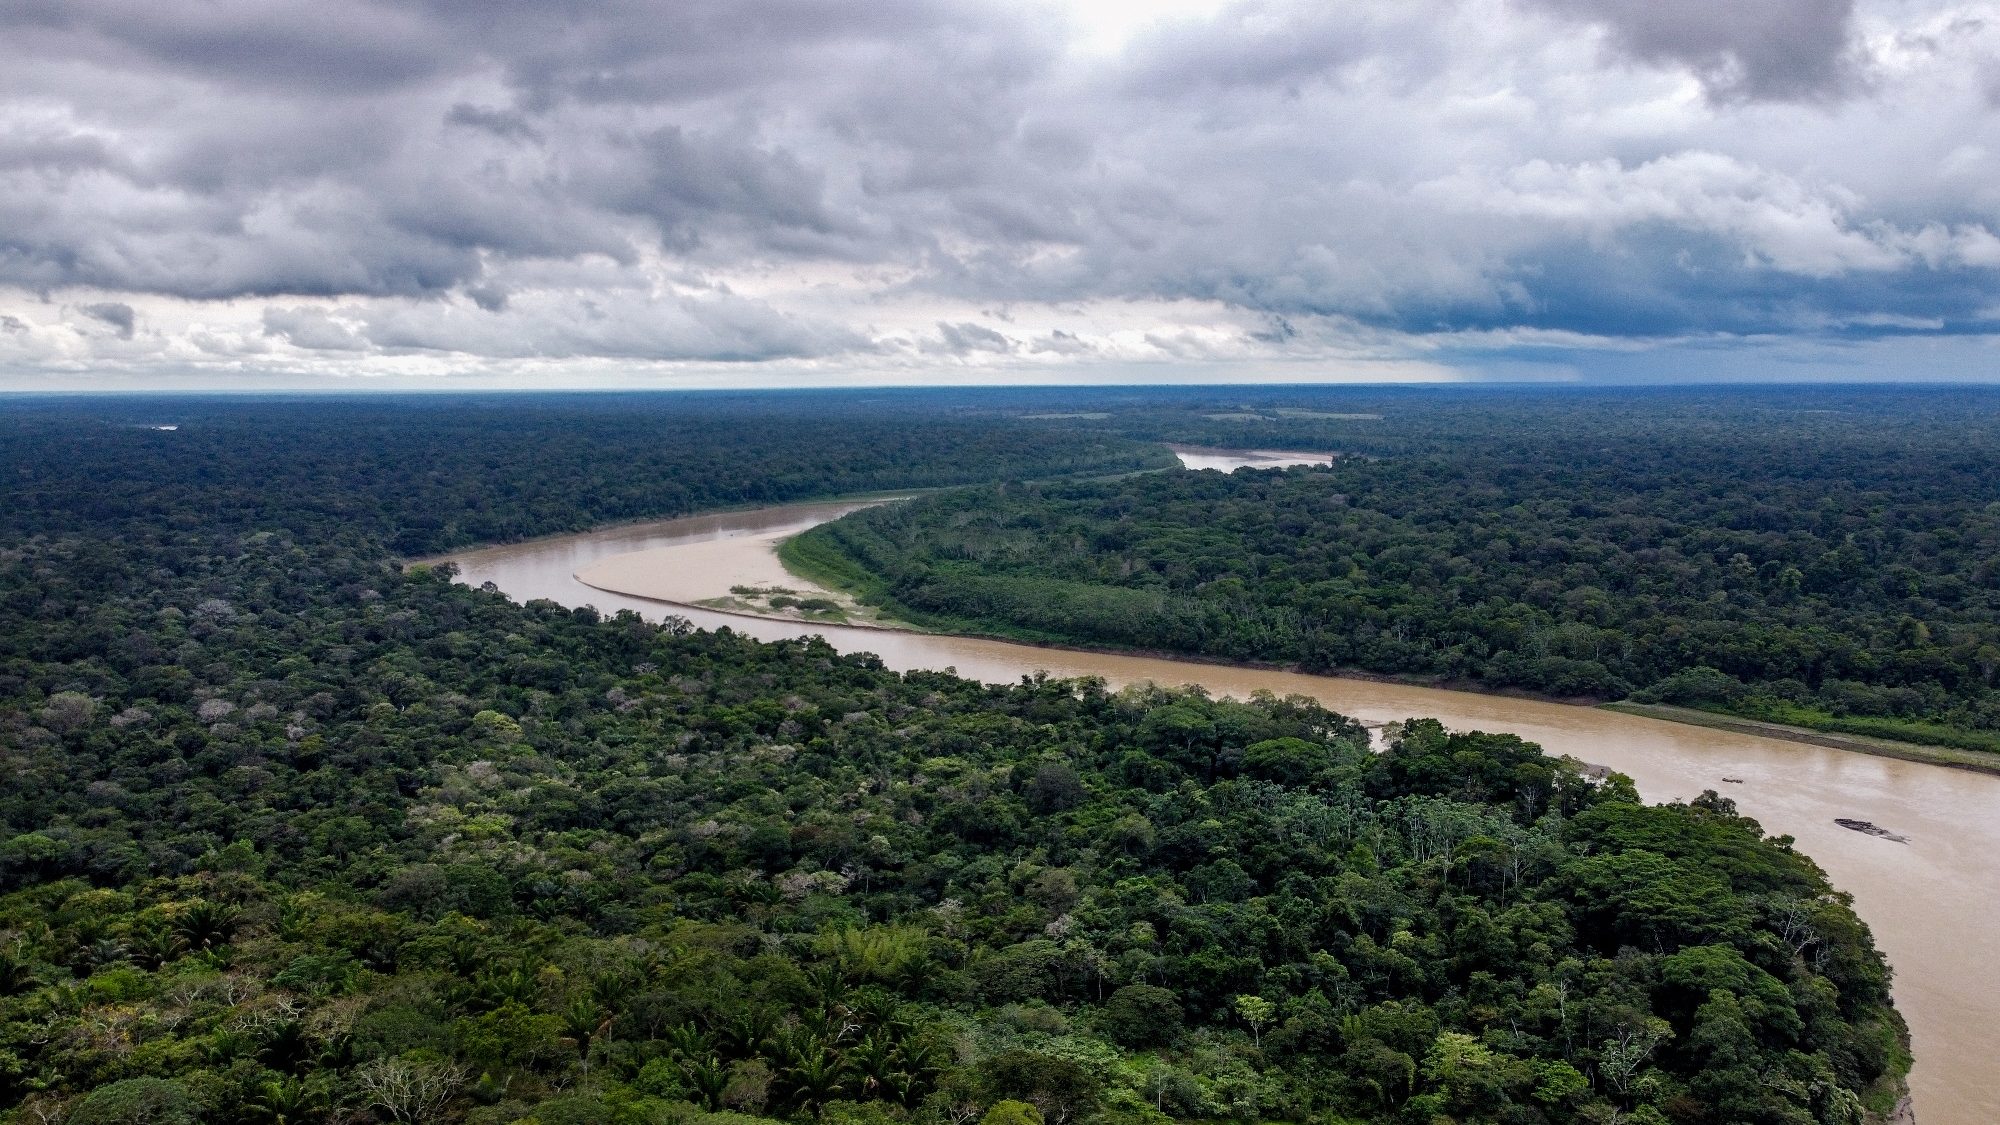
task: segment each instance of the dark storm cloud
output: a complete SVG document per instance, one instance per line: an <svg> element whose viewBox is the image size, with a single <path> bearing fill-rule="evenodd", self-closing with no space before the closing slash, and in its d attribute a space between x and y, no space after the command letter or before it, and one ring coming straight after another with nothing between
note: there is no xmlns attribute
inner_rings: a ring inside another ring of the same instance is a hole
<svg viewBox="0 0 2000 1125"><path fill-rule="evenodd" d="M628 150L630 179L616 185L607 199L621 210L648 215L658 221L668 242L699 242L704 224L726 217L746 218L775 226L830 232L834 222L822 202L822 178L789 152L758 149L745 138L702 134L671 125L635 139Z"/></svg>
<svg viewBox="0 0 2000 1125"><path fill-rule="evenodd" d="M863 228L886 232L895 222L863 213L837 214L823 197L825 151L806 158L759 135L825 93L865 101L913 60L951 57L925 37L982 36L1022 21L915 0L852 7L790 0L766 2L382 4L216 0L185 11L121 0L37 0L0 9L0 67L14 60L13 90L44 88L74 110L0 135L0 168L30 173L0 187L0 282L40 288L73 283L199 299L284 295L414 296L484 285L492 261L598 255L629 264L650 244L729 262L746 253L880 258ZM724 108L703 100L739 95L750 101ZM468 86L490 88L475 101L457 93ZM102 84L77 78L95 67Z"/></svg>
<svg viewBox="0 0 2000 1125"><path fill-rule="evenodd" d="M448 124L484 130L504 139L523 141L537 141L542 138L530 123L526 115L515 110L499 109L460 103L452 107L445 119Z"/></svg>
<svg viewBox="0 0 2000 1125"><path fill-rule="evenodd" d="M0 6L0 288L59 297L130 338L142 309L149 342L166 331L150 300L233 303L243 344L331 355L446 352L509 358L757 359L909 353L986 363L1114 355L1106 334L1023 324L1011 337L968 318L999 303L1143 303L1169 322L1127 326L1164 354L1210 355L1215 337L1171 320L1186 303L1221 306L1246 345L1276 354L1316 345L1334 323L1409 337L1518 329L1620 338L1691 334L1986 332L2000 301L2000 132L1992 92L1999 23L1921 1L1868 8L1869 0L1420 0L1367 6L1236 0L1094 42L1057 7L968 0L600 0L214 0L166 6L133 0L21 0ZM86 310L114 304L129 310L124 325ZM205 327L195 348L228 345Z"/></svg>
<svg viewBox="0 0 2000 1125"><path fill-rule="evenodd" d="M1717 97L1792 99L1823 96L1841 91L1853 79L1852 0L1535 0L1553 10L1603 25L1619 48L1641 61L1678 63L1694 70Z"/></svg>
<svg viewBox="0 0 2000 1125"><path fill-rule="evenodd" d="M41 170L64 175L90 170L116 171L130 166L112 152L109 145L101 138L58 133L44 129L17 128L0 134L0 171L17 170Z"/></svg>
<svg viewBox="0 0 2000 1125"><path fill-rule="evenodd" d="M2000 327L2000 311L1993 308L1993 274L1866 271L1820 277L1777 274L1745 264L1736 245L1715 235L1696 235L1655 225L1627 232L1624 252L1608 256L1580 240L1558 238L1515 257L1491 300L1400 304L1386 315L1362 318L1381 327L1407 332L1492 331L1526 328L1604 338L1653 338L1831 334L1868 337L1907 334L1987 334Z"/></svg>
<svg viewBox="0 0 2000 1125"><path fill-rule="evenodd" d="M1075 334L1057 328L1045 336L1030 343L1030 350L1039 353L1049 353L1067 356L1073 356L1087 354L1095 350L1092 345Z"/></svg>
<svg viewBox="0 0 2000 1125"><path fill-rule="evenodd" d="M80 311L91 318L114 328L120 338L130 340L134 335L136 323L136 312L130 305L120 302L99 302L82 306Z"/></svg>
<svg viewBox="0 0 2000 1125"><path fill-rule="evenodd" d="M939 335L938 340L924 344L925 350L960 356L980 352L999 353L1003 354L1013 350L1013 342L1005 335L993 329L971 322L950 323L940 322L936 325Z"/></svg>
<svg viewBox="0 0 2000 1125"><path fill-rule="evenodd" d="M309 0L209 0L188 4L149 3L144 0L21 0L8 6L3 17L17 48L52 55L70 55L132 69L147 68L244 86L283 91L303 90L331 96L396 88L427 78L450 64L455 54L420 22L393 5Z"/></svg>
<svg viewBox="0 0 2000 1125"><path fill-rule="evenodd" d="M509 297L508 291L502 287L489 285L472 285L465 288L465 294L481 309L488 312L499 312L505 310Z"/></svg>

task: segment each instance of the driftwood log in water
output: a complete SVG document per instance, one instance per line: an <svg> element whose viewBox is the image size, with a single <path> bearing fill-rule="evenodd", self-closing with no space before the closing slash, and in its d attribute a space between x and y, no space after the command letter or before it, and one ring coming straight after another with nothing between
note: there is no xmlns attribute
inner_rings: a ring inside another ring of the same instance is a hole
<svg viewBox="0 0 2000 1125"><path fill-rule="evenodd" d="M1846 818L1835 818L1835 823L1850 830L1900 843L1908 844L1909 840L1907 836L1893 832L1868 821Z"/></svg>

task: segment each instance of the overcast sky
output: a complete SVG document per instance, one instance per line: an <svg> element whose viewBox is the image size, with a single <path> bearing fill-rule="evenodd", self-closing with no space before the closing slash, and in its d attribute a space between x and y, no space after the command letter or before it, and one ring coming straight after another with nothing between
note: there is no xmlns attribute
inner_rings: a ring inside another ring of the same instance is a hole
<svg viewBox="0 0 2000 1125"><path fill-rule="evenodd" d="M1391 0L1273 3L911 0L0 0L0 387L234 385L735 385L847 382L1475 378L2000 378L2000 4L1891 0Z"/></svg>

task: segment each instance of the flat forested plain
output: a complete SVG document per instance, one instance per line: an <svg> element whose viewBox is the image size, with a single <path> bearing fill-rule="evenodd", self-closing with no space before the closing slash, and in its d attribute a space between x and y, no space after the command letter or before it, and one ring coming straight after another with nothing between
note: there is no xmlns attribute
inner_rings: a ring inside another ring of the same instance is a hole
<svg viewBox="0 0 2000 1125"><path fill-rule="evenodd" d="M1303 700L1226 700L1057 680L993 688L939 673L900 674L810 640L775 644L506 598L403 560L474 541L552 533L591 523L850 491L1128 473L1167 463L1147 438L1241 423L1200 395L1080 399L1029 392L990 396L612 396L599 399L23 401L0 408L0 1121L80 1124L409 1121L744 1125L767 1119L840 1125L1160 1125L1172 1121L1854 1124L1888 1111L1908 1061L1884 966L1865 928L1813 864L1714 797L1661 807L1508 736L1454 733L1417 721L1379 755L1356 724ZM1193 486L1196 503L1221 479L1166 472L1095 487Z"/></svg>
<svg viewBox="0 0 2000 1125"><path fill-rule="evenodd" d="M1163 650L1324 670L1346 669L1571 697L1667 703L1828 730L2000 753L2000 397L1984 391L1814 390L1466 391L1436 395L1327 394L1135 406L1101 420L1046 421L1049 428L1345 454L1330 467L1231 474L1178 472L1090 482L998 483L853 515L808 534L792 553L917 622L1042 640Z"/></svg>

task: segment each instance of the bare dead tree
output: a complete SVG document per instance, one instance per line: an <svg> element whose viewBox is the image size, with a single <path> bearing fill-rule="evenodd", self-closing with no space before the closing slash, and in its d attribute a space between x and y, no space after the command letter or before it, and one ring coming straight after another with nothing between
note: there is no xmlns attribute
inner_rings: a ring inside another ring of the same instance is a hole
<svg viewBox="0 0 2000 1125"><path fill-rule="evenodd" d="M355 1080L373 1108L379 1108L398 1122L422 1122L434 1117L462 1087L466 1077L464 1068L454 1063L417 1061L396 1057L376 1060L355 1071Z"/></svg>

